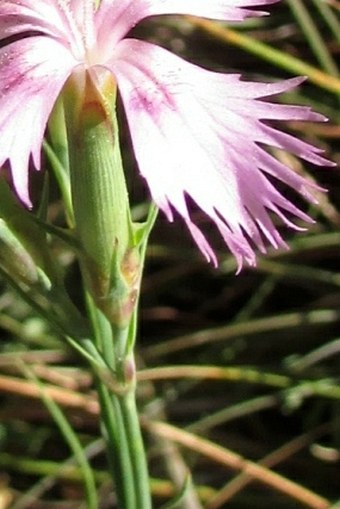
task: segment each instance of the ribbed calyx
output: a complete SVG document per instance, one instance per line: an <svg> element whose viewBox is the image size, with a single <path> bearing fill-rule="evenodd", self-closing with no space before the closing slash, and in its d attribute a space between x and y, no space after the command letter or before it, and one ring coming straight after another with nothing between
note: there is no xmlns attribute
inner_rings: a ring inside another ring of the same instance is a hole
<svg viewBox="0 0 340 509"><path fill-rule="evenodd" d="M112 76L83 70L73 74L67 83L63 93L68 137L72 198L74 211L76 234L81 246L80 258L82 271L88 288L97 305L112 323L124 327L128 322L135 303L139 280L139 267L137 253L133 244L133 229L131 220L128 196L120 152L117 124L114 110L116 89Z"/></svg>

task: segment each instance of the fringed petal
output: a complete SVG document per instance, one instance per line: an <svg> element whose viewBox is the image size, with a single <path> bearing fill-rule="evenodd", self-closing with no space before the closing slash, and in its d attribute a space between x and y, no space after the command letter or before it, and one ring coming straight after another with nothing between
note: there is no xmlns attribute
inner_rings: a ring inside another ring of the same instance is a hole
<svg viewBox="0 0 340 509"><path fill-rule="evenodd" d="M100 6L96 14L96 23L100 45L104 47L106 44L113 45L121 39L140 21L148 17L156 15L180 14L197 16L224 21L241 21L251 16L260 16L267 13L259 10L248 9L254 7L263 7L275 3L280 0L137 0L101 0Z"/></svg>
<svg viewBox="0 0 340 509"><path fill-rule="evenodd" d="M56 0L1 0L0 15L0 40L10 36L32 32L38 32L65 40L69 32L65 16L65 12L61 7L60 3Z"/></svg>
<svg viewBox="0 0 340 509"><path fill-rule="evenodd" d="M40 36L36 36L14 42L0 50L0 167L9 159L15 188L22 201L28 205L30 204L28 186L28 170L30 155L32 155L35 168L40 169L40 154L43 136L49 116L56 100L64 84L76 62L65 48L53 39Z"/></svg>
<svg viewBox="0 0 340 509"><path fill-rule="evenodd" d="M187 195L213 220L236 259L240 270L243 262L253 266L255 262L254 246L265 252L264 238L276 248L287 247L271 218L270 211L276 213L289 227L295 227L289 217L293 216L307 222L312 220L276 189L266 175L273 176L294 189L310 201L314 200L312 192L317 186L292 171L262 148L263 143L289 151L317 165L331 165L315 147L269 126L262 120L307 120L324 121L323 117L312 112L307 107L273 104L260 99L297 85L302 80L296 79L276 84L262 84L241 81L239 76L221 74L203 70L151 44L129 39L118 44L115 56L109 64L117 79L129 123L135 154L140 171L147 181L155 201L171 220L173 206L185 220L194 238L206 258L215 261L209 245L190 217L187 207Z"/></svg>

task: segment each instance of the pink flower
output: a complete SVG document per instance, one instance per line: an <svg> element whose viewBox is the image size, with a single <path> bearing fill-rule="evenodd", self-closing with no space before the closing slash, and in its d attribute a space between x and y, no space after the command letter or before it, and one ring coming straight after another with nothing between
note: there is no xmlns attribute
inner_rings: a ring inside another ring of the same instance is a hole
<svg viewBox="0 0 340 509"><path fill-rule="evenodd" d="M331 165L316 148L268 125L268 120L324 121L324 117L305 107L268 103L261 99L291 89L303 81L297 78L277 83L258 83L242 81L239 75L211 72L188 63L160 47L138 40L124 37L140 20L157 14L190 14L219 20L236 21L265 14L251 7L271 4L277 0L102 0L97 10L92 0L0 0L0 128L0 166L9 161L16 190L22 201L29 206L28 171L30 156L35 167L39 170L42 140L51 111L68 77L76 70L103 67L112 73L117 81L129 124L135 155L141 174L145 177L155 202L172 221L174 209L183 217L194 239L205 257L216 265L216 256L203 234L190 216L186 198L190 197L214 222L237 261L240 269L244 261L250 265L255 265L254 245L264 253L266 240L276 248L286 246L271 218L272 211L286 224L298 230L288 217L294 216L307 222L311 219L280 193L273 184L273 177L293 188L309 201L315 201L310 191L316 186L293 172L264 149L264 145L283 149L317 165Z"/></svg>

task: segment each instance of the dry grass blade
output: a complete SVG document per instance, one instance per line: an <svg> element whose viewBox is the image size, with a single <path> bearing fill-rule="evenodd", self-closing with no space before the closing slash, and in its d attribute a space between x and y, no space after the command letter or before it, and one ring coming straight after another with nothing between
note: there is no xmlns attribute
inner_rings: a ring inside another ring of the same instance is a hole
<svg viewBox="0 0 340 509"><path fill-rule="evenodd" d="M99 409L98 403L95 398L88 395L84 395L73 391L48 384L44 385L44 389L50 398L57 403L65 407L82 409L91 414L99 414ZM41 393L38 388L34 383L13 377L0 375L0 391L37 399L41 400Z"/></svg>
<svg viewBox="0 0 340 509"><path fill-rule="evenodd" d="M243 472L248 476L300 502L306 506L313 509L328 509L332 506L328 500L294 482L276 473L261 465L248 460L236 453L230 450L215 444L210 441L171 425L160 422L143 420L143 426L150 432L154 434L174 441L194 451L199 453L212 460L235 470Z"/></svg>
<svg viewBox="0 0 340 509"><path fill-rule="evenodd" d="M143 350L143 354L147 359L151 359L192 348L198 347L211 342L224 341L246 335L253 335L270 331L290 329L321 324L333 323L339 320L339 314L337 310L329 309L323 309L306 312L297 312L284 314L255 319L242 323L231 324L226 326L200 330L191 334L182 335L150 346Z"/></svg>
<svg viewBox="0 0 340 509"><path fill-rule="evenodd" d="M312 433L307 433L295 438L277 449L268 455L260 461L261 465L267 468L271 468L286 460L290 457L309 445L316 437L322 435L326 430L326 426L322 426ZM240 473L226 485L211 499L206 508L207 509L218 509L221 507L233 497L241 490L247 486L254 479L245 473Z"/></svg>

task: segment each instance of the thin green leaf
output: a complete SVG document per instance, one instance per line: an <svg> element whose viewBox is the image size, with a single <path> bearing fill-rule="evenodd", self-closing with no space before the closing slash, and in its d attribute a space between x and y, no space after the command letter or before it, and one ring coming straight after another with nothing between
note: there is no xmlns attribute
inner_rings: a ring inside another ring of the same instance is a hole
<svg viewBox="0 0 340 509"><path fill-rule="evenodd" d="M98 503L96 485L94 475L83 448L76 434L73 430L60 408L45 391L43 385L30 369L23 364L21 366L22 370L27 378L36 384L40 391L42 400L53 418L61 433L73 454L80 468L84 483L85 495L88 509L98 509Z"/></svg>
<svg viewBox="0 0 340 509"><path fill-rule="evenodd" d="M70 226L74 226L74 221L72 201L71 193L70 180L69 172L64 167L57 155L51 146L45 139L43 143L43 148L53 171L56 179L58 183L65 207L66 216L70 225Z"/></svg>
<svg viewBox="0 0 340 509"><path fill-rule="evenodd" d="M181 490L178 494L177 496L167 503L162 506L161 505L161 509L175 509L179 507L180 507L181 503L184 502L186 496L190 488L192 483L192 479L189 473L186 478L183 486Z"/></svg>
<svg viewBox="0 0 340 509"><path fill-rule="evenodd" d="M334 76L338 76L339 74L338 69L320 33L309 12L302 1L303 0L288 0L289 5L301 28L309 45L323 70Z"/></svg>
<svg viewBox="0 0 340 509"><path fill-rule="evenodd" d="M336 40L340 43L340 23L338 18L331 8L326 2L325 0L312 0L315 6L319 11L324 20L327 24Z"/></svg>

